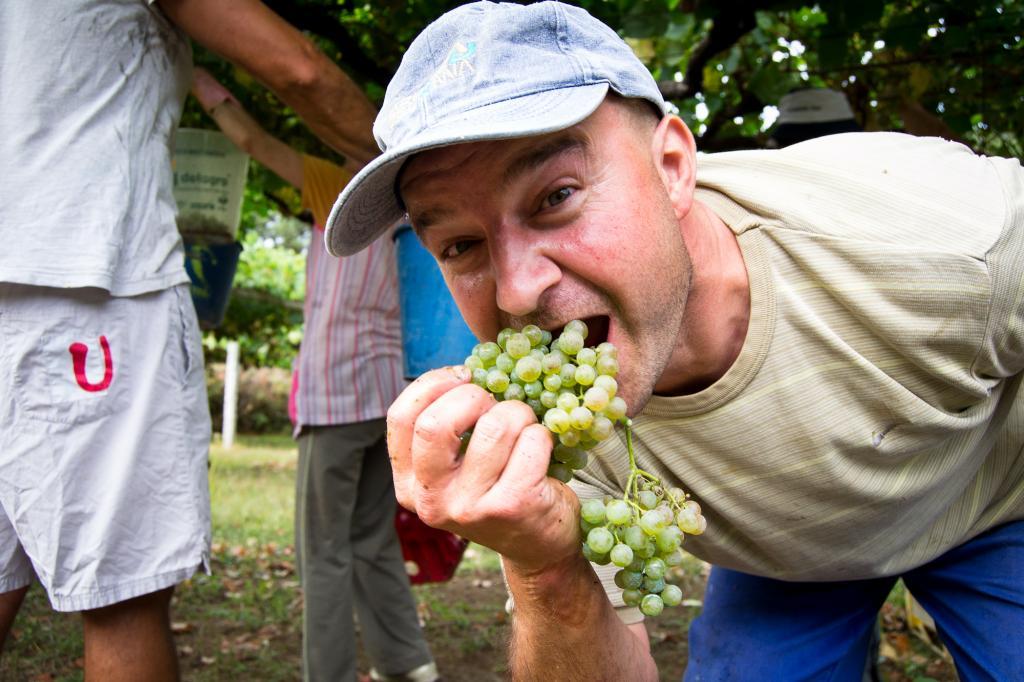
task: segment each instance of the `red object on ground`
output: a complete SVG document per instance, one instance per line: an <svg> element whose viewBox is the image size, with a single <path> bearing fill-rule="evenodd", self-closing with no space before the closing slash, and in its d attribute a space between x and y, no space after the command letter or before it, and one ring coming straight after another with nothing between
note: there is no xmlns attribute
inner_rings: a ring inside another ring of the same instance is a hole
<svg viewBox="0 0 1024 682"><path fill-rule="evenodd" d="M417 584L447 581L453 576L467 546L469 541L450 532L433 528L422 522L416 514L398 505L395 522L411 584Z"/></svg>

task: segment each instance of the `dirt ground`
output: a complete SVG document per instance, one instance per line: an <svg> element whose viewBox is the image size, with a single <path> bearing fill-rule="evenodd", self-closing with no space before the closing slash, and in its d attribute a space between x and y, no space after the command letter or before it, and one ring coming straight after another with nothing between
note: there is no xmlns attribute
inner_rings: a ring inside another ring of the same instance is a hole
<svg viewBox="0 0 1024 682"><path fill-rule="evenodd" d="M482 572L461 573L446 583L416 587L425 630L436 660L446 682L504 682L509 679L506 666L507 639L510 627L504 609L506 594L498 574ZM908 630L903 609L888 602L882 610L883 640L881 651L884 657L878 669L884 682L956 682L958 678L951 664L942 657L941 651ZM705 576L692 573L676 579L686 596L685 605L666 610L660 617L647 620L654 658L658 664L661 681L678 682L682 679L688 654L687 637L690 622L698 615L703 596Z"/></svg>
<svg viewBox="0 0 1024 682"><path fill-rule="evenodd" d="M183 681L206 682L234 679L274 682L300 680L301 601L289 548L266 547L244 554L240 547L218 553L215 573L188 581L177 589L173 616ZM506 655L510 624L504 609L506 594L499 570L494 566L465 566L448 582L414 587L427 639L446 682L503 682L509 679ZM0 682L30 680L36 682L78 681L82 679L81 639L77 619L51 612L41 589L31 590L8 642L0 670ZM938 648L908 630L904 611L896 601L883 608L882 680L886 682L956 682L957 676ZM679 682L687 661L687 632L702 603L705 577L698 562L673 580L684 590L685 602L647 621L653 650L663 681ZM362 672L370 670L365 655L360 658Z"/></svg>

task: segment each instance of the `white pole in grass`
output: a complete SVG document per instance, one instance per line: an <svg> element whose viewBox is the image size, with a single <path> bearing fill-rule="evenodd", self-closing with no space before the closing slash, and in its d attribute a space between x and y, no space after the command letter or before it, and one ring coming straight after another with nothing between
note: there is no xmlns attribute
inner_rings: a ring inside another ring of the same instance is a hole
<svg viewBox="0 0 1024 682"><path fill-rule="evenodd" d="M239 362L239 344L235 341L229 341L226 348L227 352L225 371L222 429L222 445L226 450L232 447L235 434L237 409Z"/></svg>

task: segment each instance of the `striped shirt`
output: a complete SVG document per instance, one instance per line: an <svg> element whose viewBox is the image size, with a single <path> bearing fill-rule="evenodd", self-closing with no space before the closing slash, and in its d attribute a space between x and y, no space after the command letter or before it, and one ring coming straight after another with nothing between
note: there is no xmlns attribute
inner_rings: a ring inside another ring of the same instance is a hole
<svg viewBox="0 0 1024 682"><path fill-rule="evenodd" d="M887 133L825 137L778 151L736 152L699 156L696 198L712 209L736 233L750 278L751 316L745 342L735 364L711 387L692 395L653 398L633 424L638 466L694 493L709 521L705 535L686 539L687 550L713 564L780 579L807 581L844 580L894 575L925 563L990 528L1024 516L1024 399L1020 398L1024 353L1024 175L1017 160L978 157L959 144ZM582 496L620 494L629 472L622 436L599 445L577 488Z"/></svg>
<svg viewBox="0 0 1024 682"><path fill-rule="evenodd" d="M304 335L297 361L296 426L352 423L383 417L390 405L404 387L395 251L390 232L359 253L345 258L334 258L325 249L322 227L338 194L351 177L345 170L325 160L305 155L303 166L304 177L302 204L312 212L317 228L311 238L307 260Z"/></svg>

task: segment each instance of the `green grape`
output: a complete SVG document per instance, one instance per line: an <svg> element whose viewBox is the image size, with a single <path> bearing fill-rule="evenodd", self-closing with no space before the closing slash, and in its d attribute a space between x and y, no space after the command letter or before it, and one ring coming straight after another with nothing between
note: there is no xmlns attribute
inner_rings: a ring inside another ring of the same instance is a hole
<svg viewBox="0 0 1024 682"><path fill-rule="evenodd" d="M573 332L578 333L581 337L581 339L585 339L590 331L587 326L582 320L573 320L565 325L563 332Z"/></svg>
<svg viewBox="0 0 1024 682"><path fill-rule="evenodd" d="M633 550L627 545L623 543L619 543L614 546L610 552L610 559L612 563L618 566L623 567L629 566L632 562L634 557Z"/></svg>
<svg viewBox="0 0 1024 682"><path fill-rule="evenodd" d="M511 374L515 367L515 360L507 353L504 352L499 354L495 361L495 368L507 374Z"/></svg>
<svg viewBox="0 0 1024 682"><path fill-rule="evenodd" d="M581 517L587 521L594 524L602 524L605 520L605 506L603 501L599 499L586 499L581 506Z"/></svg>
<svg viewBox="0 0 1024 682"><path fill-rule="evenodd" d="M579 406L579 398L574 393L569 390L564 390L559 393L557 401L556 400L557 407L566 412L569 413L577 407Z"/></svg>
<svg viewBox="0 0 1024 682"><path fill-rule="evenodd" d="M648 510L643 513L640 518L639 524L642 530L648 535L652 536L657 534L658 530L664 527L664 520L661 514L655 510Z"/></svg>
<svg viewBox="0 0 1024 682"><path fill-rule="evenodd" d="M505 372L496 368L489 371L486 380L486 388L493 393L503 393L508 387L510 382L509 377Z"/></svg>
<svg viewBox="0 0 1024 682"><path fill-rule="evenodd" d="M581 365L594 366L598 358L597 354L593 349L584 347L579 350L576 355L577 364Z"/></svg>
<svg viewBox="0 0 1024 682"><path fill-rule="evenodd" d="M570 428L571 429L559 434L558 433L559 443L566 446L574 448L579 446L581 442L579 432Z"/></svg>
<svg viewBox="0 0 1024 682"><path fill-rule="evenodd" d="M568 483L572 478L572 470L564 464L553 460L548 467L547 475L563 482L564 483Z"/></svg>
<svg viewBox="0 0 1024 682"><path fill-rule="evenodd" d="M645 595L638 589L625 589L622 593L623 602L628 606L638 606Z"/></svg>
<svg viewBox="0 0 1024 682"><path fill-rule="evenodd" d="M531 348L530 340L523 333L514 333L508 337L506 344L506 352L514 359L518 359L529 355Z"/></svg>
<svg viewBox="0 0 1024 682"><path fill-rule="evenodd" d="M571 469L576 470L584 468L587 464L589 457L587 451L579 447L569 447L569 457L565 462Z"/></svg>
<svg viewBox="0 0 1024 682"><path fill-rule="evenodd" d="M576 385L575 376L576 366L570 362L566 362L559 368L559 374L563 389L570 389Z"/></svg>
<svg viewBox="0 0 1024 682"><path fill-rule="evenodd" d="M631 509L626 501L621 499L615 499L606 504L606 515L609 523L616 525L621 525L627 523L630 519L632 515Z"/></svg>
<svg viewBox="0 0 1024 682"><path fill-rule="evenodd" d="M530 324L532 325L526 325L521 331L527 338L532 346L542 345L543 331L538 326Z"/></svg>
<svg viewBox="0 0 1024 682"><path fill-rule="evenodd" d="M593 386L604 390L608 397L609 401L616 396L618 386L616 380L611 376L599 374L595 380Z"/></svg>
<svg viewBox="0 0 1024 682"><path fill-rule="evenodd" d="M667 584L664 589L660 594L660 596L665 606L677 606L682 602L683 594L681 589L677 586L673 584Z"/></svg>
<svg viewBox="0 0 1024 682"><path fill-rule="evenodd" d="M542 371L547 375L557 374L561 368L568 360L567 356L559 350L554 349L544 355L542 362Z"/></svg>
<svg viewBox="0 0 1024 682"><path fill-rule="evenodd" d="M515 333L511 328L504 328L498 333L496 340L497 345L503 350L506 348L506 344L508 337Z"/></svg>
<svg viewBox="0 0 1024 682"><path fill-rule="evenodd" d="M557 434L563 433L569 430L570 426L570 421L568 413L559 408L555 407L548 410L543 417L544 424L548 429Z"/></svg>
<svg viewBox="0 0 1024 682"><path fill-rule="evenodd" d="M648 594L643 597L640 603L640 609L642 613L647 616L654 617L660 615L664 608L664 603L661 598L656 594Z"/></svg>
<svg viewBox="0 0 1024 682"><path fill-rule="evenodd" d="M486 342L479 345L476 352L479 358L484 362L485 366L492 365L501 352L501 348L495 342Z"/></svg>
<svg viewBox="0 0 1024 682"><path fill-rule="evenodd" d="M614 357L606 355L600 355L595 364L595 368L598 374L613 377L618 373L619 369L618 360Z"/></svg>
<svg viewBox="0 0 1024 682"><path fill-rule="evenodd" d="M685 560L685 554L681 549L677 548L663 557L663 560L669 568L680 566Z"/></svg>
<svg viewBox="0 0 1024 682"><path fill-rule="evenodd" d="M587 535L586 544L590 546L593 551L598 554L605 554L611 550L615 542L613 534L604 527L600 526L590 530Z"/></svg>
<svg viewBox="0 0 1024 682"><path fill-rule="evenodd" d="M626 410L626 402L620 397L616 396L611 398L608 405L604 410L606 417L613 422L621 419L625 416Z"/></svg>
<svg viewBox="0 0 1024 682"><path fill-rule="evenodd" d="M477 355L470 355L465 359L464 364L468 369L472 370L483 369L484 367L484 361Z"/></svg>
<svg viewBox="0 0 1024 682"><path fill-rule="evenodd" d="M602 388L595 386L587 389L583 397L583 405L590 410L594 412L602 412L608 404L610 399L607 392Z"/></svg>
<svg viewBox="0 0 1024 682"><path fill-rule="evenodd" d="M573 428L581 431L589 429L594 420L593 414L587 407L579 406L572 409L569 414L571 424Z"/></svg>
<svg viewBox="0 0 1024 682"><path fill-rule="evenodd" d="M622 537L627 545L636 552L638 552L646 546L646 537L642 529L636 525L630 525L624 532Z"/></svg>
<svg viewBox="0 0 1024 682"><path fill-rule="evenodd" d="M585 386L591 386L594 382L597 376L596 369L592 366L583 364L577 367L574 373L574 379L576 383Z"/></svg>
<svg viewBox="0 0 1024 682"><path fill-rule="evenodd" d="M532 382L537 381L540 377L542 372L541 363L533 357L528 355L519 359L516 364L515 369L516 374L525 382Z"/></svg>
<svg viewBox="0 0 1024 682"><path fill-rule="evenodd" d="M568 355L574 355L583 348L584 336L577 331L570 331L567 329L559 336L555 343L560 350Z"/></svg>
<svg viewBox="0 0 1024 682"><path fill-rule="evenodd" d="M655 579L664 577L667 568L664 561L657 557L653 557L646 562L644 572L646 576Z"/></svg>
<svg viewBox="0 0 1024 682"><path fill-rule="evenodd" d="M614 583L621 589L639 589L642 585L643 578L642 574L623 569L616 572L614 576ZM611 559L611 563L616 563L613 557L615 549L614 547L612 551L609 555Z"/></svg>
<svg viewBox="0 0 1024 682"><path fill-rule="evenodd" d="M525 402L526 398L525 388L519 383L510 383L503 393L503 400L519 400Z"/></svg>
<svg viewBox="0 0 1024 682"><path fill-rule="evenodd" d="M607 416L600 414L595 416L589 430L590 434L595 441L601 441L606 439L610 436L614 429L614 424Z"/></svg>
<svg viewBox="0 0 1024 682"><path fill-rule="evenodd" d="M646 575L643 582L642 589L649 593L657 594L663 591L666 585L663 577L655 578ZM602 528L596 528L590 532L594 532Z"/></svg>
<svg viewBox="0 0 1024 682"><path fill-rule="evenodd" d="M550 374L545 376L542 383L544 388L549 391L556 392L560 389L562 384L561 377L559 374Z"/></svg>

